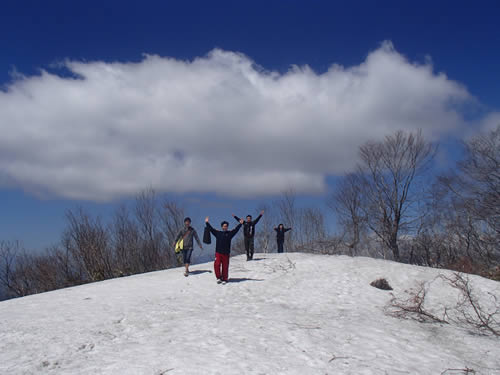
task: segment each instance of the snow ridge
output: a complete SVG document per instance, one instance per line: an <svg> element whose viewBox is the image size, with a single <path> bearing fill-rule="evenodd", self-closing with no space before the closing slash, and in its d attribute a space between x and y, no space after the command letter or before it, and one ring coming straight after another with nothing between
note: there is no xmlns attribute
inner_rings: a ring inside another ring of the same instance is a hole
<svg viewBox="0 0 500 375"><path fill-rule="evenodd" d="M390 292L370 287L370 282L381 277L386 278L394 289L394 295L401 295L419 282L431 280L445 271L362 257L328 256L295 253L264 254L256 253L254 261L246 262L244 255L231 258L228 285L216 285L212 263L199 264L192 267L192 274L185 279L180 268L121 278L0 302L0 374L7 374L257 374L440 374L449 369L474 369L477 374L500 374L500 353L498 338L478 335L456 326L436 324L426 324L389 317L383 311L391 297ZM474 285L482 291L500 294L500 283L474 276ZM436 300L452 304L454 296L443 290Z"/></svg>

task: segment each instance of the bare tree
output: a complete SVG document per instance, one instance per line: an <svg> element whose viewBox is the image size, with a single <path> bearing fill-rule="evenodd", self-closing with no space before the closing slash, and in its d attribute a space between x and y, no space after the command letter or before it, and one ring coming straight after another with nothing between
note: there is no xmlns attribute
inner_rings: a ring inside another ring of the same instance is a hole
<svg viewBox="0 0 500 375"><path fill-rule="evenodd" d="M472 261L482 263L487 267L495 266L500 260L500 124L496 129L484 134L479 135L471 139L464 144L465 152L464 158L460 161L456 172L440 178L441 183L446 189L448 206L453 207L453 211L449 211L448 223L452 229L463 253Z"/></svg>
<svg viewBox="0 0 500 375"><path fill-rule="evenodd" d="M292 250L290 251L315 252L324 252L328 249L327 253L331 253L333 247L338 248L338 243L337 238L330 238L327 233L324 215L321 209L310 207L297 207L296 202L296 196L292 189L282 193L281 198L274 202L274 207L276 207L277 215L282 223L287 227L291 227L292 231L285 238L285 248Z"/></svg>
<svg viewBox="0 0 500 375"><path fill-rule="evenodd" d="M15 250L8 255L11 259L11 267L7 277L2 277L3 280L7 282L8 291L11 296L19 297L40 292L45 291L44 286L50 280L40 278L37 261L39 257L32 254L28 254L24 248L19 247L19 243L17 241L16 243L7 245L7 255L9 252L8 248Z"/></svg>
<svg viewBox="0 0 500 375"><path fill-rule="evenodd" d="M145 271L152 271L168 267L166 251L166 245L164 242L163 234L161 230L160 217L158 210L158 203L154 189L149 189L140 193L136 198L135 213L135 217L137 221L141 243L141 252Z"/></svg>
<svg viewBox="0 0 500 375"><path fill-rule="evenodd" d="M173 245L177 235L183 226L183 222L185 215L184 209L173 201L165 200L162 205L160 214L161 220L161 225L164 237L166 240L166 254L167 266L172 266L176 264L177 260L173 250Z"/></svg>
<svg viewBox="0 0 500 375"><path fill-rule="evenodd" d="M33 276L34 271L33 270L34 266L33 257L27 253L25 249L22 249L22 251L16 254L15 264L15 268L14 272L12 276L12 290L18 298L20 297L39 292L40 291L37 287L36 283Z"/></svg>
<svg viewBox="0 0 500 375"><path fill-rule="evenodd" d="M63 243L66 248L80 265L86 273L86 278L90 281L96 281L111 278L114 276L112 264L113 264L112 253L110 246L110 237L108 231L101 222L100 218L93 219L80 208L75 211L67 210L66 217L68 221L68 226L63 235Z"/></svg>
<svg viewBox="0 0 500 375"><path fill-rule="evenodd" d="M22 256L25 258L24 263L26 267L22 276L24 280L28 280L31 287L27 294L38 293L58 289L67 286L65 275L58 269L58 265L55 258L48 252L44 254L26 254Z"/></svg>
<svg viewBox="0 0 500 375"><path fill-rule="evenodd" d="M21 250L22 246L18 241L13 243L9 242L2 241L0 244L0 284L4 291L5 297L18 296L16 288L15 275L15 263L16 257Z"/></svg>
<svg viewBox="0 0 500 375"><path fill-rule="evenodd" d="M160 206L153 190L147 190L137 196L133 213L129 212L126 206L122 206L117 210L111 223L105 226L99 217L93 218L81 208L67 211L66 216L68 224L61 237L60 245L50 247L43 253L29 253L18 243L0 242L0 298L17 297L114 277L161 269L174 265L175 259L170 245L183 223L184 210L174 203L166 201Z"/></svg>
<svg viewBox="0 0 500 375"><path fill-rule="evenodd" d="M54 266L57 276L58 281L57 288L71 286L81 284L84 282L84 271L75 260L67 248L62 247L59 245L55 245L46 249L45 254L44 254Z"/></svg>
<svg viewBox="0 0 500 375"><path fill-rule="evenodd" d="M365 231L366 223L366 219L361 206L362 202L361 179L358 173L349 173L344 176L338 184L335 191L329 198L327 202L328 207L334 211L337 215L338 222L343 227L343 238L349 250L349 255L353 256L357 255L362 233Z"/></svg>
<svg viewBox="0 0 500 375"><path fill-rule="evenodd" d="M274 210L271 205L265 204L261 204L258 209L265 212L263 216L258 225L259 229L256 232L256 243L257 249L259 249L265 253L271 252L276 246L274 227L277 226L275 214Z"/></svg>
<svg viewBox="0 0 500 375"><path fill-rule="evenodd" d="M300 245L319 243L325 242L327 238L324 215L322 211L318 208L308 207L299 209L299 221L297 231L300 237Z"/></svg>
<svg viewBox="0 0 500 375"><path fill-rule="evenodd" d="M360 147L361 164L359 166L363 201L361 207L368 226L392 252L394 259L400 261L400 255L398 239L401 233L410 229L417 217L416 204L420 198L416 184L416 180L422 178L430 165L435 153L436 147L430 143L425 141L420 131L416 133L408 133L399 131L379 142L369 142Z"/></svg>
<svg viewBox="0 0 500 375"><path fill-rule="evenodd" d="M129 212L126 206L121 206L116 210L110 230L114 251L115 265L118 275L127 275L145 272L146 270L142 261L141 246L138 225L131 217Z"/></svg>
<svg viewBox="0 0 500 375"><path fill-rule="evenodd" d="M477 218L482 220L494 231L500 235L500 125L495 129L488 133L479 135L473 138L465 144L465 157L458 165L459 175L457 176L456 183L459 189L453 189L453 191L464 199L467 209Z"/></svg>
<svg viewBox="0 0 500 375"><path fill-rule="evenodd" d="M285 247L294 250L297 243L297 238L299 234L297 226L299 218L298 210L296 206L296 196L294 191L290 189L291 190L285 191L281 194L281 198L274 203L281 218L281 220L285 225L293 228L292 232L290 232L290 235L285 237Z"/></svg>
<svg viewBox="0 0 500 375"><path fill-rule="evenodd" d="M79 268L75 264L71 256L56 246L50 247L43 253L28 253L18 241L12 243L6 242L0 243L0 285L4 290L4 298L19 297L31 294L48 291L60 288L79 284L83 282Z"/></svg>

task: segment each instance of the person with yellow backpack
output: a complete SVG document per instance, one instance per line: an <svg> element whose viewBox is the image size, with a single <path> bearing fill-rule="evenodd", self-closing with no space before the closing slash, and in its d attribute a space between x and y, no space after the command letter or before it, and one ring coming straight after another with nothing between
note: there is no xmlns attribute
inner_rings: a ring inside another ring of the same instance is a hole
<svg viewBox="0 0 500 375"><path fill-rule="evenodd" d="M188 277L189 273L189 266L191 262L191 256L194 248L193 240L193 236L198 244L201 250L204 250L196 231L191 225L191 220L188 216L184 220L184 228L180 230L180 231L175 240L174 246L176 254L182 253L182 259L185 269L184 276Z"/></svg>

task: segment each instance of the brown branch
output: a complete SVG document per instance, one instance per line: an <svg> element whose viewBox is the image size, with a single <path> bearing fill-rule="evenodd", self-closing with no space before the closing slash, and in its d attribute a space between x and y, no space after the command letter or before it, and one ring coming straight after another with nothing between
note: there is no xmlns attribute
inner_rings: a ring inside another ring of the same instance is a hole
<svg viewBox="0 0 500 375"><path fill-rule="evenodd" d="M399 300L393 296L389 303L389 307L394 309L392 310L387 310L389 315L400 318L410 318L422 322L426 322L431 321L440 323L449 324L449 322L436 316L428 311L424 306L427 290L426 283L421 283L418 291L405 300Z"/></svg>

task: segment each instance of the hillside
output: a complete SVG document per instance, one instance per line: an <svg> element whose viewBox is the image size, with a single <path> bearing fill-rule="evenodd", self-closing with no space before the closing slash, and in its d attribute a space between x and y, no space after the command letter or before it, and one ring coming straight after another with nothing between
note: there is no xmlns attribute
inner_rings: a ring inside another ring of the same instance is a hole
<svg viewBox="0 0 500 375"><path fill-rule="evenodd" d="M0 302L0 374L11 374L259 374L464 374L460 369L473 369L476 374L500 374L500 341L497 337L480 335L458 326L398 319L384 314L384 307L391 298L391 293L371 287L369 282L384 276L394 289L394 295L401 296L419 282L431 280L444 271L367 258L286 253L282 254L257 254L254 261L247 263L242 255L230 259L230 282L226 285L216 285L212 263L199 264L192 267L193 274L185 279L180 268L116 279ZM478 292L500 294L500 283L474 276L473 285ZM456 295L443 287L430 298L431 303L454 303Z"/></svg>

